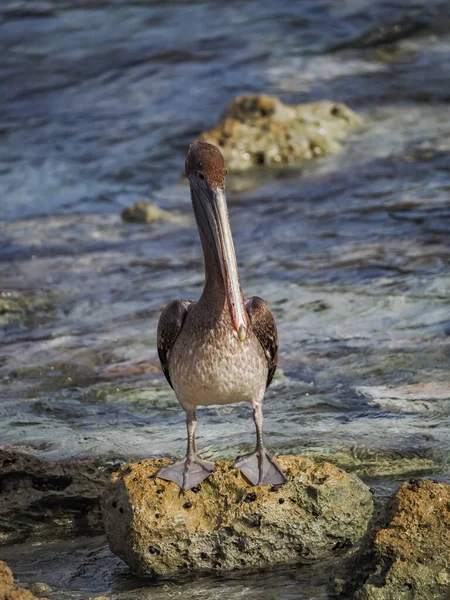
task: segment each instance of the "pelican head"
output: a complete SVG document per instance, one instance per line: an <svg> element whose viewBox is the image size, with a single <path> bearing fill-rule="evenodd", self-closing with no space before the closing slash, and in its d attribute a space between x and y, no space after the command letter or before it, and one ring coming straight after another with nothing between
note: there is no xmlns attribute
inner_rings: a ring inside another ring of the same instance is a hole
<svg viewBox="0 0 450 600"><path fill-rule="evenodd" d="M213 145L203 142L196 142L190 146L185 165L185 171L190 183L192 203L198 227L202 237L212 249L219 264L221 272L233 328L238 339L242 342L246 339L248 323L244 300L240 284L232 235L230 227L225 191L225 183L226 171L223 157L219 149Z"/></svg>

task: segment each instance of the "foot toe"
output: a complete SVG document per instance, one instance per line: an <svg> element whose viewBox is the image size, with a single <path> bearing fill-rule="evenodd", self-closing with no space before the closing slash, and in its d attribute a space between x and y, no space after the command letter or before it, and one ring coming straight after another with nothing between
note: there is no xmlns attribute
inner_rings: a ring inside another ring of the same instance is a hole
<svg viewBox="0 0 450 600"><path fill-rule="evenodd" d="M215 467L215 463L210 461L195 460L187 459L176 462L173 464L159 470L155 477L174 482L184 491L188 490L202 482L205 479L212 473Z"/></svg>
<svg viewBox="0 0 450 600"><path fill-rule="evenodd" d="M214 471L215 467L215 462L213 461L209 461L205 460L197 459L197 464L201 466L202 469L211 473Z"/></svg>
<svg viewBox="0 0 450 600"><path fill-rule="evenodd" d="M260 457L259 451L257 452L246 456L240 457L234 464L235 467L240 469L244 476L254 485L265 485L269 484L276 485L282 484L286 482L286 478L274 460L266 453Z"/></svg>

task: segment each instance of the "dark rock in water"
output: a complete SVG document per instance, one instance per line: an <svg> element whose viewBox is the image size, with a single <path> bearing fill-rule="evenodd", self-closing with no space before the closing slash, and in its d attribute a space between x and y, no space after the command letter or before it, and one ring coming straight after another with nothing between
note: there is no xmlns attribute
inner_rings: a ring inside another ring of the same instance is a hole
<svg viewBox="0 0 450 600"><path fill-rule="evenodd" d="M177 222L180 218L167 211L160 208L148 200L142 200L129 207L123 208L121 215L124 221L132 223L152 223L164 221L167 222Z"/></svg>
<svg viewBox="0 0 450 600"><path fill-rule="evenodd" d="M348 474L327 462L317 466L307 458L280 455L277 460L287 476L288 482L281 486L252 486L230 462L218 460L215 472L195 489L182 493L177 485L155 477L157 471L170 462L162 459L151 459L124 466L115 474L102 499L102 511L111 550L126 562L139 575L180 574L184 572L217 572L305 562L330 557L355 544L365 531L373 509L371 491L354 475Z"/></svg>
<svg viewBox="0 0 450 600"><path fill-rule="evenodd" d="M23 540L38 534L40 539L59 537L75 533L93 535L103 531L99 502L99 498L111 472L101 467L94 459L72 459L60 462L48 461L12 448L0 447L0 544Z"/></svg>
<svg viewBox="0 0 450 600"><path fill-rule="evenodd" d="M0 561L0 600L37 600L36 596L30 591L22 588L16 584L14 582L13 574L5 562Z"/></svg>
<svg viewBox="0 0 450 600"><path fill-rule="evenodd" d="M212 129L200 135L198 139L218 146L223 153L227 169L232 172L242 172L259 166L270 167L278 167L295 164L302 160L308 160L339 152L341 148L340 142L361 122L359 116L343 104L326 101L294 106L285 105L277 98L265 95L248 95L238 97L230 103L222 120Z"/></svg>
<svg viewBox="0 0 450 600"><path fill-rule="evenodd" d="M450 596L450 485L432 482L427 480L411 479L408 483L404 483L396 493L386 508L384 525L375 535L370 555L365 555L365 564L359 560L359 567L352 569L349 580L356 580L359 588L353 596L355 600L448 600ZM359 568L365 571L362 582ZM347 586L345 598L351 588ZM367 569L367 562L371 563Z"/></svg>
<svg viewBox="0 0 450 600"><path fill-rule="evenodd" d="M51 593L52 592L52 588L47 584L42 582L37 582L30 585L29 584L29 588L32 593L36 595L40 598L42 598L46 595Z"/></svg>
<svg viewBox="0 0 450 600"><path fill-rule="evenodd" d="M49 291L25 291L19 290L15 291L9 290L0 293L0 326L5 326L14 323L19 323L25 325L27 320L32 320L33 316L49 313L54 310L54 299Z"/></svg>
<svg viewBox="0 0 450 600"><path fill-rule="evenodd" d="M426 27L425 23L408 18L386 24L378 25L364 33L355 39L347 41L333 47L332 51L348 49L352 49L373 48L394 43L412 36L422 30Z"/></svg>

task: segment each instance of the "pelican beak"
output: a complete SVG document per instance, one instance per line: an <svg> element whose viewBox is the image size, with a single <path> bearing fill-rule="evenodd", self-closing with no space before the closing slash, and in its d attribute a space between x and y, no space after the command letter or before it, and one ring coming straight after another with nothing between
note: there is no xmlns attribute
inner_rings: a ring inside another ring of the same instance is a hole
<svg viewBox="0 0 450 600"><path fill-rule="evenodd" d="M235 252L233 240L230 226L225 191L222 189L211 189L211 202L215 224L214 241L221 266L227 300L233 328L238 338L241 342L246 341L248 321L243 295L240 283Z"/></svg>

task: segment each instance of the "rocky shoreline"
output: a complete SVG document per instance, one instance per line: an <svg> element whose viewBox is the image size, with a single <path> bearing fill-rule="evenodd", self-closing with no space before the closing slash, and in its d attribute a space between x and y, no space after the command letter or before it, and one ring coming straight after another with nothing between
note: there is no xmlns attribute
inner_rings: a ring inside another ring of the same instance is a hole
<svg viewBox="0 0 450 600"><path fill-rule="evenodd" d="M446 599L450 594L450 485L423 479L409 479L387 502L373 510L372 493L358 478L328 463L317 465L303 457L279 457L289 475L289 483L279 489L253 488L225 461L218 461L217 473L198 488L181 495L174 484L153 478L156 471L167 459L151 459L128 465L103 465L98 461L85 459L51 462L14 448L0 448L0 523L2 558L8 558L8 545L16 541L51 540L102 533L105 527L112 550L140 574L183 576L186 571L197 573L248 570L296 564L318 564L333 557L333 565L330 569L330 590L342 597L357 600L377 600L421 598ZM2 586L8 590L12 580L5 565ZM6 597L32 599L32 595Z"/></svg>

